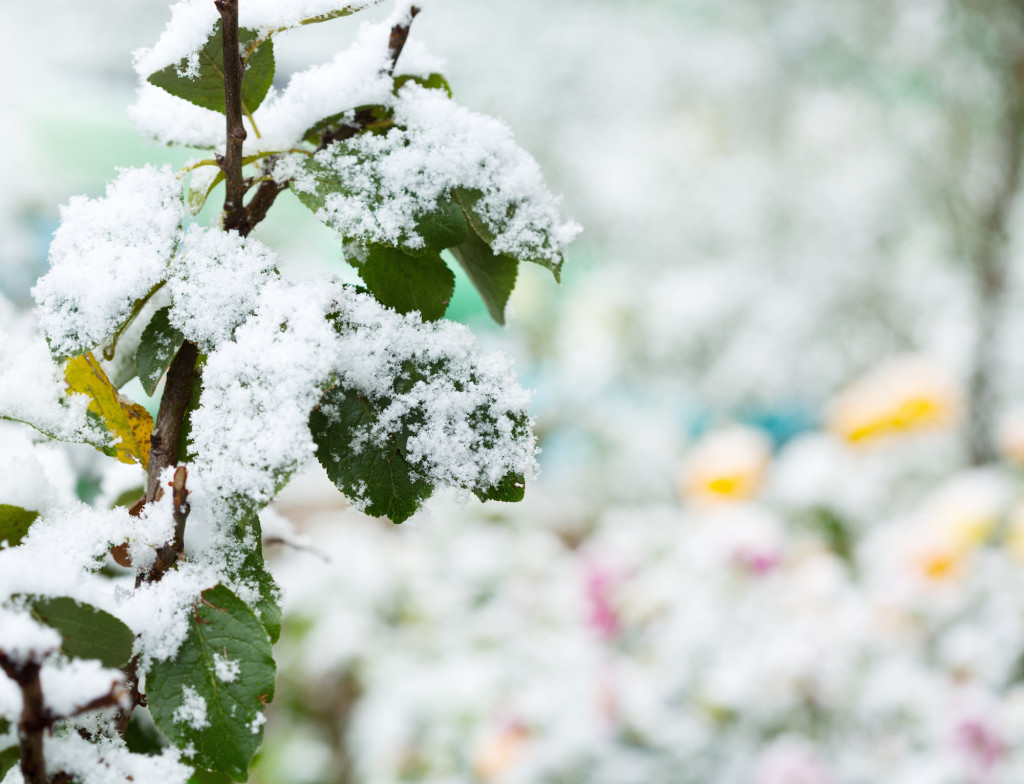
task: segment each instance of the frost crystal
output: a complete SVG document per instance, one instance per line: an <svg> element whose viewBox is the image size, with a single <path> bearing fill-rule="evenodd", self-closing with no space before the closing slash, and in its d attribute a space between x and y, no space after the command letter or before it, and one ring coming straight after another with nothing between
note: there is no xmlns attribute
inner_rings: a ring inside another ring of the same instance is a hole
<svg viewBox="0 0 1024 784"><path fill-rule="evenodd" d="M62 211L62 220L50 248L50 272L40 279L32 293L39 306L40 323L55 356L72 356L90 350L109 338L130 315L135 301L145 296L160 279L179 239L184 210L181 185L169 166L124 169L108 187L104 198L74 197Z"/></svg>
<svg viewBox="0 0 1024 784"><path fill-rule="evenodd" d="M193 341L204 351L209 351L222 342L230 338L235 328L247 318L254 308L257 295L269 276L275 276L276 257L257 240L241 238L238 233L206 229L193 225L185 236L182 246L171 267L169 286L173 304L169 320L187 339Z"/></svg>
<svg viewBox="0 0 1024 784"><path fill-rule="evenodd" d="M207 715L207 701L193 687L186 685L182 687L182 704L173 712L173 719L175 723L183 723L195 730L204 729L210 725Z"/></svg>
<svg viewBox="0 0 1024 784"><path fill-rule="evenodd" d="M400 92L394 108L396 128L383 135L365 134L317 153L316 163L335 172L346 189L328 195L320 217L345 238L415 248L423 246L423 239L416 233L416 219L434 209L455 187L479 191L484 195L474 206L495 238L491 244L493 251L560 266L566 246L581 230L574 222L563 223L559 215L559 200L546 188L538 163L514 141L511 129L502 122L458 106L443 92L408 83ZM299 174L294 182L295 189L311 192L317 187L312 176ZM280 172L290 174L294 161L285 161Z"/></svg>

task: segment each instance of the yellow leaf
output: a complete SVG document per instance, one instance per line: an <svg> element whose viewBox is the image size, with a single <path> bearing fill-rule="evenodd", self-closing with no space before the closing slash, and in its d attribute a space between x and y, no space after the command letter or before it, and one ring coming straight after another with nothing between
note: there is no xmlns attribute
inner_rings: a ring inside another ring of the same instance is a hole
<svg viewBox="0 0 1024 784"><path fill-rule="evenodd" d="M153 428L153 420L145 408L121 397L91 352L69 359L64 374L68 385L68 394L79 393L86 394L90 399L88 410L99 417L116 439L113 445L114 455L122 462L130 464L137 462L147 469L150 450L150 438Z"/></svg>

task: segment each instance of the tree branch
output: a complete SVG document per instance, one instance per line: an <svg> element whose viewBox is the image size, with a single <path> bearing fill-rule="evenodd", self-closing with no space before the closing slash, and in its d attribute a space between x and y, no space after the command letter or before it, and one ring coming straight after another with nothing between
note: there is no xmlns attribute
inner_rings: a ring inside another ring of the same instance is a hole
<svg viewBox="0 0 1024 784"><path fill-rule="evenodd" d="M173 360L168 371L163 394L151 438L151 448L149 460L146 499L147 503L157 499L163 492L159 485L160 476L164 469L177 463L181 427L191 398L193 378L199 354L197 346L191 342L185 342Z"/></svg>
<svg viewBox="0 0 1024 784"><path fill-rule="evenodd" d="M242 55L239 46L238 13L238 0L215 0L215 5L222 18L223 41L226 129L226 143L225 154L220 162L225 178L226 192L224 210L224 230L236 229L244 214L243 200L246 189L242 172L243 144L247 135L243 124L242 101L241 93L243 74Z"/></svg>
<svg viewBox="0 0 1024 784"><path fill-rule="evenodd" d="M34 660L19 663L0 650L0 669L17 684L22 694L23 708L18 727L19 732L21 773L26 784L47 784L47 779L44 749L44 734L50 723L47 719L40 678L41 664Z"/></svg>

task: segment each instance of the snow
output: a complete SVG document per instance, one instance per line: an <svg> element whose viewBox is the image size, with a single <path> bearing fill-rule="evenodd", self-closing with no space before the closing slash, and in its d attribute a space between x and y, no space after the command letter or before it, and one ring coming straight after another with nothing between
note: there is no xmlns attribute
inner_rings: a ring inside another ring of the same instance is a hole
<svg viewBox="0 0 1024 784"><path fill-rule="evenodd" d="M186 234L181 247L172 264L168 284L173 304L169 322L183 333L186 339L195 342L204 353L230 338L235 328L244 321L253 310L258 292L269 278L276 275L277 257L256 239L244 239L236 232L226 232L193 225Z"/></svg>
<svg viewBox="0 0 1024 784"><path fill-rule="evenodd" d="M560 266L568 243L581 231L575 222L561 222L558 201L545 186L539 164L515 142L511 129L503 122L460 107L441 90L431 90L410 82L400 90L394 109L396 126L385 135L365 134L318 152L315 161L337 173L346 186L346 192L329 194L319 217L333 227L342 238L419 248L425 243L415 230L416 219L429 212L455 188L476 189L484 194L475 207L489 230L496 235L491 245L496 252ZM296 170L301 161L295 155L279 163L274 175L282 180L293 176L295 189L312 193L317 185L312 176Z"/></svg>
<svg viewBox="0 0 1024 784"><path fill-rule="evenodd" d="M388 24L363 24L355 43L328 62L294 74L283 92L269 95L259 110L258 121L263 136L263 140L251 140L263 149L287 149L300 142L305 131L322 119L359 106L387 104L391 98L393 83L385 68L388 62Z"/></svg>
<svg viewBox="0 0 1024 784"><path fill-rule="evenodd" d="M180 761L181 753L171 746L156 755L132 754L122 740L103 737L90 740L72 732L56 737L47 737L45 741L45 755L49 766L67 773L83 784L123 784L127 781L142 782L159 782L163 784L186 784L192 772L191 768Z"/></svg>
<svg viewBox="0 0 1024 784"><path fill-rule="evenodd" d="M0 648L7 657L18 664L24 664L30 661L39 661L48 656L60 647L61 636L51 628L38 623L25 613L7 610L0 607Z"/></svg>
<svg viewBox="0 0 1024 784"><path fill-rule="evenodd" d="M153 48L137 50L134 55L136 72L143 78L198 51L206 41L220 16L213 3L206 0L182 0L171 7L171 18ZM374 4L380 0L291 0L284 2L277 0L246 0L239 4L239 25L243 28L269 32L299 26L303 21L347 8L357 11Z"/></svg>
<svg viewBox="0 0 1024 784"><path fill-rule="evenodd" d="M148 82L140 81L137 91L136 100L128 109L128 114L142 136L161 144L179 144L201 148L215 148L223 145L225 136L225 120L222 114L201 107L179 98Z"/></svg>
<svg viewBox="0 0 1024 784"><path fill-rule="evenodd" d="M173 714L173 722L178 723L183 723L195 730L200 730L210 726L207 716L207 702L192 686L186 685L182 687L182 702Z"/></svg>
<svg viewBox="0 0 1024 784"><path fill-rule="evenodd" d="M236 330L235 337L210 354L205 367L203 405L193 414L192 444L203 479L223 495L265 504L272 499L282 478L313 457L315 450L307 419L325 389L333 383L386 403L373 427L357 436L355 450L369 441L383 445L415 416L407 455L413 467L436 485L488 488L510 472L535 474L534 443L528 431L518 432L510 418L523 415L529 396L518 385L508 356L498 353L485 356L469 329L450 322L422 323L416 314L401 316L367 296L329 279L298 284L274 280L262 290L254 316ZM393 389L408 362L437 371L399 395ZM324 318L334 314L336 327Z"/></svg>
<svg viewBox="0 0 1024 784"><path fill-rule="evenodd" d="M39 308L40 323L54 356L74 356L94 348L111 336L129 316L134 302L147 294L153 286L159 282L177 244L184 215L181 186L170 166L121 169L117 178L107 186L105 198L74 197L61 211L61 222L49 250L50 271L31 290Z"/></svg>
<svg viewBox="0 0 1024 784"><path fill-rule="evenodd" d="M55 715L66 716L74 715L81 707L94 699L109 694L113 688L120 691L121 696L126 699L128 695L123 689L124 674L119 670L106 668L97 660L72 659L63 662L58 666L45 666L41 673L42 689L47 708Z"/></svg>
<svg viewBox="0 0 1024 784"><path fill-rule="evenodd" d="M218 680L225 682L234 682L237 678L240 672L240 664L238 661L229 659L225 656L220 654L214 653L213 658L215 673Z"/></svg>
<svg viewBox="0 0 1024 784"><path fill-rule="evenodd" d="M109 442L109 437L90 424L87 415L89 398L83 394L67 395L65 382L59 368L54 365L44 341L38 334L13 335L0 326L0 417L27 423L47 434L62 440L101 444Z"/></svg>

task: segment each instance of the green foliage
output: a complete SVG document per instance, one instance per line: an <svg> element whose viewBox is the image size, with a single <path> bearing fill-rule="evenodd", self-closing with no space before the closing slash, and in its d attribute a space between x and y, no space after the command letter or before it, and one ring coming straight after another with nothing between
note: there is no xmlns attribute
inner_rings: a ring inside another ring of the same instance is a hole
<svg viewBox="0 0 1024 784"><path fill-rule="evenodd" d="M223 62L223 23L218 20L210 36L198 53L198 60L191 71L187 57L150 75L147 81L174 95L204 108L225 114L225 96ZM251 115L263 101L273 81L275 66L273 43L269 38L261 41L258 31L239 29L239 47L248 54L243 60L245 69L242 81L242 105L244 114Z"/></svg>
<svg viewBox="0 0 1024 784"><path fill-rule="evenodd" d="M18 764L20 755L20 749L17 745L4 749L0 749L0 780L2 780L13 767ZM5 719L0 719L0 735L4 732L3 726L5 723Z"/></svg>
<svg viewBox="0 0 1024 784"><path fill-rule="evenodd" d="M508 474L496 485L485 490L473 489L474 494L482 501L521 502L525 496L525 477L520 474Z"/></svg>
<svg viewBox="0 0 1024 784"><path fill-rule="evenodd" d="M147 698L156 726L180 749L192 743L195 749L194 762L204 768L229 774L237 781L244 781L251 761L262 739L261 715L264 707L273 698L276 670L272 655L270 638L253 611L225 586L219 585L204 592L194 608L187 637L174 659L154 663L147 679ZM186 696L191 693L205 702L205 715L190 712Z"/></svg>
<svg viewBox="0 0 1024 784"><path fill-rule="evenodd" d="M323 142L324 136L327 132L336 133L342 128L348 128L352 134L363 131L378 133L382 132L393 126L393 111L388 107L377 105L368 105L337 113L317 121L304 132L303 140L318 146ZM355 118L360 118L361 124L355 124Z"/></svg>
<svg viewBox="0 0 1024 784"><path fill-rule="evenodd" d="M376 421L380 406L364 396L336 387L326 393L320 405L311 415L310 428L318 448L317 456L332 482L349 497L365 499L368 503L365 509L367 514L386 517L396 523L402 523L411 516L433 492L433 486L417 476L407 460L404 449L409 432L382 447L365 442L358 450L352 448L353 440Z"/></svg>
<svg viewBox="0 0 1024 784"><path fill-rule="evenodd" d="M499 324L505 324L505 308L517 280L518 262L510 256L495 254L485 242L475 232L471 232L464 242L451 249L451 253L463 269L481 297L491 317Z"/></svg>
<svg viewBox="0 0 1024 784"><path fill-rule="evenodd" d="M9 546L17 546L27 533L31 525L39 516L39 512L27 510L17 506L0 504L0 547L5 543Z"/></svg>
<svg viewBox="0 0 1024 784"><path fill-rule="evenodd" d="M406 84L411 82L422 86L428 89L437 89L444 90L450 99L453 95L452 89L446 78L441 73L431 73L428 77L424 77L408 75L401 75L394 78L394 92L395 94Z"/></svg>
<svg viewBox="0 0 1024 784"><path fill-rule="evenodd" d="M369 291L382 303L401 313L419 311L424 321L432 321L443 317L454 292L455 277L437 251L416 257L399 249L380 245L371 245L365 251L365 257L357 266L360 275Z"/></svg>
<svg viewBox="0 0 1024 784"><path fill-rule="evenodd" d="M146 393L151 396L155 394L157 385L184 341L182 333L170 324L169 317L171 309L169 305L157 311L143 332L136 357L138 376Z"/></svg>
<svg viewBox="0 0 1024 784"><path fill-rule="evenodd" d="M66 656L84 659L98 659L105 667L120 668L126 665L132 653L134 636L127 626L109 613L67 597L41 598L33 600L30 605L31 613L36 620L58 631L62 638L61 650Z"/></svg>

